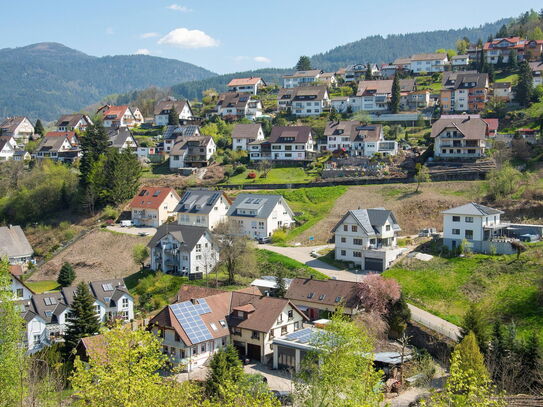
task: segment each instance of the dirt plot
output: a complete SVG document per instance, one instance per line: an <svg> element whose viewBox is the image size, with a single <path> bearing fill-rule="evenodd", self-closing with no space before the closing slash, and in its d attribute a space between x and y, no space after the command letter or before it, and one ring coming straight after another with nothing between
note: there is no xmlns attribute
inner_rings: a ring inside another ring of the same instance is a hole
<svg viewBox="0 0 543 407"><path fill-rule="evenodd" d="M139 266L132 260L132 249L137 244L147 244L151 237L144 237L115 233L98 229L92 231L44 264L30 277L29 281L52 280L56 279L63 263L68 262L73 265L77 275L76 283L83 280L88 281L124 277L139 271Z"/></svg>
<svg viewBox="0 0 543 407"><path fill-rule="evenodd" d="M402 185L375 185L350 187L347 192L338 199L327 217L300 235L295 241L308 242L310 235L314 237L313 243L320 244L326 243L332 236L331 231L344 214L349 210L383 207L394 212L402 230L401 235L417 234L420 229L427 227L434 227L441 231L442 225L442 218L441 211L456 206L470 202L477 193L477 182L436 182L422 185L418 193L414 192L416 188L416 184Z"/></svg>

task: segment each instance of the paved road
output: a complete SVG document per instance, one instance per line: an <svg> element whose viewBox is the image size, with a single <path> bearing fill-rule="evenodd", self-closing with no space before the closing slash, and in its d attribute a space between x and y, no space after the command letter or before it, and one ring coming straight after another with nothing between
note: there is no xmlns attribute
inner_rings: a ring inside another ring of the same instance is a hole
<svg viewBox="0 0 543 407"><path fill-rule="evenodd" d="M307 265L329 276L329 277L347 281L360 281L365 275L356 273L346 270L342 270L314 258L309 254L314 250L318 251L331 245L303 247L305 246L291 247L281 247L269 245L260 245L259 247L265 249L284 255ZM411 304L408 304L411 311L412 320L449 338L453 340L457 340L460 334L460 328L457 326L439 317L425 311Z"/></svg>

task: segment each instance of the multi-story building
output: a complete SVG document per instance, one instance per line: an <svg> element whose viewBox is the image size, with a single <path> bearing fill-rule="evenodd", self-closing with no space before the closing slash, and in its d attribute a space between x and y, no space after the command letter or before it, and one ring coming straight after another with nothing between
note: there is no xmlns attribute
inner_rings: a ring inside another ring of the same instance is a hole
<svg viewBox="0 0 543 407"><path fill-rule="evenodd" d="M189 102L186 100L178 100L174 98L170 97L165 99L158 102L157 103L154 110L154 121L157 126L164 126L169 124L169 119L170 111L174 109L177 113L181 123L184 123L192 119L193 119L193 112Z"/></svg>
<svg viewBox="0 0 543 407"><path fill-rule="evenodd" d="M409 69L414 73L428 73L443 72L445 71L445 67L448 63L448 59L447 54L443 53L431 53L427 54L416 54L412 56L411 55Z"/></svg>
<svg viewBox="0 0 543 407"><path fill-rule="evenodd" d="M211 161L213 156L216 151L216 144L211 136L195 136L191 137L178 137L170 152L169 163L170 170L178 170L184 168L191 168L206 167Z"/></svg>
<svg viewBox="0 0 543 407"><path fill-rule="evenodd" d="M57 121L55 125L57 132L73 132L77 130L80 131L85 131L88 126L93 124L93 123L89 116L81 113L72 114L62 115Z"/></svg>
<svg viewBox="0 0 543 407"><path fill-rule="evenodd" d="M251 94L244 92L227 92L219 95L216 107L216 113L224 118L235 120L245 118L252 120L262 116L262 105L261 100L253 99Z"/></svg>
<svg viewBox="0 0 543 407"><path fill-rule="evenodd" d="M456 55L451 58L451 65L454 71L455 70L459 70L464 69L468 67L470 63L470 58L468 54L463 54L465 55Z"/></svg>
<svg viewBox="0 0 543 407"><path fill-rule="evenodd" d="M442 109L444 113L455 112L477 112L484 109L488 100L488 91L489 85L488 74L484 73L470 72L448 72L444 74L442 82L443 87L441 91L440 97Z"/></svg>
<svg viewBox="0 0 543 407"><path fill-rule="evenodd" d="M175 209L181 198L174 189L169 187L143 187L132 200L129 206L131 211L132 222L137 226L159 227L171 217L175 217Z"/></svg>
<svg viewBox="0 0 543 407"><path fill-rule="evenodd" d="M325 109L330 106L330 100L327 88L327 86L308 86L283 89L280 90L278 96L278 109L281 111L285 111L289 109L292 115L299 116L317 116L323 113Z"/></svg>
<svg viewBox="0 0 543 407"><path fill-rule="evenodd" d="M236 124L232 132L232 150L238 150L249 151L249 143L256 141L260 141L264 140L264 134L261 123L255 123L253 124Z"/></svg>
<svg viewBox="0 0 543 407"><path fill-rule="evenodd" d="M204 227L212 230L218 225L227 221L226 216L232 202L223 191L219 191L199 189L189 189L184 193L175 210L177 214L177 224L184 225Z"/></svg>
<svg viewBox="0 0 543 407"><path fill-rule="evenodd" d="M510 102L513 98L514 94L512 84L511 82L495 82L493 85L493 94L494 98L506 102Z"/></svg>
<svg viewBox="0 0 543 407"><path fill-rule="evenodd" d="M543 50L543 41L539 40L527 40L521 37L515 36L516 37L497 38L484 44L482 51L488 64L497 64L501 61L503 63L508 63L512 51L515 51L518 59L521 60L539 60Z"/></svg>
<svg viewBox="0 0 543 407"><path fill-rule="evenodd" d="M294 88L300 86L305 86L314 83L318 81L323 71L319 70L309 70L307 71L298 71L292 74L286 75L283 76L283 88Z"/></svg>
<svg viewBox="0 0 543 407"><path fill-rule="evenodd" d="M249 78L235 78L231 80L228 84L229 92L251 93L255 96L257 94L259 89L265 87L266 85L262 78L258 77L251 77Z"/></svg>
<svg viewBox="0 0 543 407"><path fill-rule="evenodd" d="M166 125L163 134L163 145L162 149L166 152L170 152L174 145L179 141L184 138L197 137L201 136L200 129L198 125Z"/></svg>
<svg viewBox="0 0 543 407"><path fill-rule="evenodd" d="M128 127L117 127L115 128L111 128L108 132L109 146L116 149L120 151L125 150L136 151L138 147L137 141Z"/></svg>
<svg viewBox="0 0 543 407"><path fill-rule="evenodd" d="M19 145L25 144L31 139L34 134L34 127L28 118L24 116L7 117L0 125L0 134L3 136L12 136Z"/></svg>
<svg viewBox="0 0 543 407"><path fill-rule="evenodd" d="M69 131L67 132L48 132L41 140L34 154L34 157L39 160L44 159L49 159L62 162L72 162L81 157L82 153L80 149L78 139L74 131Z"/></svg>
<svg viewBox="0 0 543 407"><path fill-rule="evenodd" d="M387 269L391 264L401 253L402 249L397 247L396 240L400 228L393 213L383 208L373 208L367 209L349 210L333 229L335 245L335 258L347 262L352 263L364 270L381 272Z"/></svg>
<svg viewBox="0 0 543 407"><path fill-rule="evenodd" d="M103 118L103 127L110 128L135 127L143 123L143 117L138 108L134 108L127 105L114 106L110 105L105 105L99 109L96 114L100 114Z"/></svg>
<svg viewBox="0 0 543 407"><path fill-rule="evenodd" d="M449 116L444 115L432 125L432 129L431 136L434 140L434 158L445 159L474 159L484 157L486 153L487 143L487 139L489 136L489 124L479 117L467 115Z"/></svg>
<svg viewBox="0 0 543 407"><path fill-rule="evenodd" d="M393 155L397 154L398 146L396 141L385 140L384 137L382 125L378 124L367 124L357 121L333 121L327 123L324 133L326 140L326 150L330 151L343 150L351 156L359 156L370 157L378 152L387 155Z"/></svg>

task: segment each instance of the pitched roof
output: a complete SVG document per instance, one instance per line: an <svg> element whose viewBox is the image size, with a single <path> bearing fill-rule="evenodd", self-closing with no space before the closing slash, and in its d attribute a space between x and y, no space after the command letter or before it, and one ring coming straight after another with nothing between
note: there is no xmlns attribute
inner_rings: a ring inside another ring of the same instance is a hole
<svg viewBox="0 0 543 407"><path fill-rule="evenodd" d="M165 99L167 100L162 100L158 102L155 106L154 111L154 115L168 114L174 105L176 110L180 114L185 106L189 102L185 100L179 100Z"/></svg>
<svg viewBox="0 0 543 407"><path fill-rule="evenodd" d="M529 65L533 73L534 72L543 72L543 62L539 61L535 61L537 62L529 62Z"/></svg>
<svg viewBox="0 0 543 407"><path fill-rule="evenodd" d="M382 125L378 124L364 124L359 121L334 121L328 122L324 132L324 136L348 136L350 141L376 141L380 140L382 131Z"/></svg>
<svg viewBox="0 0 543 407"><path fill-rule="evenodd" d="M242 86L249 85L255 85L259 83L262 79L259 77L250 77L248 78L235 78L230 81L227 86L230 87Z"/></svg>
<svg viewBox="0 0 543 407"><path fill-rule="evenodd" d="M488 132L488 124L482 119L467 115L465 116L453 116L451 117L443 116L432 125L431 137L434 138L441 134L446 128L454 128L460 132L467 139L485 139Z"/></svg>
<svg viewBox="0 0 543 407"><path fill-rule="evenodd" d="M119 127L121 128L110 129L108 132L108 136L111 147L118 148L122 148L129 138L138 146L137 140L133 136L131 131L126 127Z"/></svg>
<svg viewBox="0 0 543 407"><path fill-rule="evenodd" d="M217 105L223 108L227 108L229 107L234 108L238 108L243 109L251 101L253 101L250 94L242 92L226 92L220 94L218 98Z"/></svg>
<svg viewBox="0 0 543 407"><path fill-rule="evenodd" d="M524 46L526 41L522 38L517 36L516 37L498 38L497 38L489 42L486 42L483 47L484 50L489 50L487 49L494 48L497 44L504 43L508 43L507 47L500 47L500 49L506 48L504 49L516 48L520 49L525 47Z"/></svg>
<svg viewBox="0 0 543 407"><path fill-rule="evenodd" d="M129 106L127 105L114 106L108 105L103 108L103 113L104 118L111 120L117 119L121 119L127 110L130 110ZM131 111L129 112L132 113Z"/></svg>
<svg viewBox="0 0 543 407"><path fill-rule="evenodd" d="M350 308L356 307L360 305L360 299L358 294L358 284L354 282L339 280L319 280L308 278L294 278L291 283L286 293L285 297L292 301L303 301L326 305L338 306L342 304Z"/></svg>
<svg viewBox="0 0 543 407"><path fill-rule="evenodd" d="M2 151L6 145L8 146L10 150L13 150L13 148L10 142L9 138L5 137L0 137L0 151Z"/></svg>
<svg viewBox="0 0 543 407"><path fill-rule="evenodd" d="M495 118L484 118L483 120L487 123L489 132L494 132L498 130L499 126L499 119Z"/></svg>
<svg viewBox="0 0 543 407"><path fill-rule="evenodd" d="M105 358L107 351L107 343L103 334L99 334L97 335L89 336L81 338L80 343L81 344L77 345L82 347L86 357L94 359L99 358Z"/></svg>
<svg viewBox="0 0 543 407"><path fill-rule="evenodd" d="M176 139L179 137L191 137L200 135L199 129L200 130L199 126L195 125L178 125L180 126L172 125L167 125L165 130L163 134L163 140Z"/></svg>
<svg viewBox="0 0 543 407"><path fill-rule="evenodd" d="M470 203L453 208L441 212L444 214L467 215L485 216L489 215L502 214L505 212L499 210L482 205L472 202Z"/></svg>
<svg viewBox="0 0 543 407"><path fill-rule="evenodd" d="M493 85L494 89L507 89L512 87L512 83L510 82L495 82Z"/></svg>
<svg viewBox="0 0 543 407"><path fill-rule="evenodd" d="M177 200L180 199L178 194L173 188L169 187L143 187L133 199L128 207L132 208L136 208L157 209L161 206L165 199L172 193Z"/></svg>
<svg viewBox="0 0 543 407"><path fill-rule="evenodd" d="M197 243L204 234L208 233L208 229L204 227L181 225L170 223L165 223L158 228L155 234L147 246L150 248L156 247L164 236L171 234L180 244L180 249L186 249L190 251L194 248Z"/></svg>
<svg viewBox="0 0 543 407"><path fill-rule="evenodd" d="M127 295L131 297L125 284L123 279L112 279L108 280L91 281L89 284L94 297L99 301L103 303L108 307L115 306L115 304L123 295Z"/></svg>
<svg viewBox="0 0 543 407"><path fill-rule="evenodd" d="M310 77L315 77L321 74L322 72L321 70L315 69L316 70L298 71L294 72L296 73L291 74L283 75L283 78L287 78Z"/></svg>
<svg viewBox="0 0 543 407"><path fill-rule="evenodd" d="M211 136L193 136L191 137L178 137L175 143L170 151L170 156L181 155L185 155L189 148L196 147L204 147L208 145L213 140Z"/></svg>
<svg viewBox="0 0 543 407"><path fill-rule="evenodd" d="M24 233L21 227L17 225L14 226L0 226L0 256L7 256L8 258L15 257L25 257L33 255L33 250Z"/></svg>
<svg viewBox="0 0 543 407"><path fill-rule="evenodd" d="M44 137L68 137L68 141L72 144L75 144L77 139L76 134L74 131L50 131L52 132L47 132Z"/></svg>
<svg viewBox="0 0 543 407"><path fill-rule="evenodd" d="M306 143L314 136L311 127L307 126L274 126L271 133L269 138L269 142L274 143Z"/></svg>
<svg viewBox="0 0 543 407"><path fill-rule="evenodd" d="M376 94L392 94L393 79L386 79L384 80L380 80L360 81L358 85L356 96L372 96ZM401 92L410 92L415 90L415 79L400 79L399 83Z"/></svg>
<svg viewBox="0 0 543 407"><path fill-rule="evenodd" d="M174 211L180 213L203 214L209 214L217 202L222 198L228 206L231 202L223 191L219 191L199 189L189 189L184 193Z"/></svg>
<svg viewBox="0 0 543 407"><path fill-rule="evenodd" d="M242 193L237 195L235 200L230 207L227 213L227 216L240 216L247 217L268 218L278 203L282 203L288 212L293 216L293 214L290 208L282 196L283 195L267 194L262 194ZM240 212L240 210L254 211L254 215L245 214Z"/></svg>
<svg viewBox="0 0 543 407"><path fill-rule="evenodd" d="M252 123L250 124L236 124L232 132L231 138L247 138L256 139L261 128L262 127L260 123Z"/></svg>
<svg viewBox="0 0 543 407"><path fill-rule="evenodd" d="M70 144L70 148L74 147L70 141L70 136L66 135L57 135L49 136L45 135L41 140L36 149L36 151L41 152L57 152L57 153L61 151L64 143L66 140Z"/></svg>
<svg viewBox="0 0 543 407"><path fill-rule="evenodd" d="M7 133L14 133L19 125L26 119L29 120L24 116L15 116L13 117L9 117L4 120L0 125L0 129Z"/></svg>
<svg viewBox="0 0 543 407"><path fill-rule="evenodd" d="M447 59L447 54L445 53L422 53L420 54L415 54L411 56L411 61L428 60L440 60Z"/></svg>
<svg viewBox="0 0 543 407"><path fill-rule="evenodd" d="M398 58L394 60L393 65L407 65L411 63L411 58L409 57L405 58L405 57L403 58Z"/></svg>
<svg viewBox="0 0 543 407"><path fill-rule="evenodd" d="M349 210L337 224L331 232L335 232L348 216L352 215L367 236L372 236L376 235L378 227L382 227L390 219L393 231L399 231L401 230L392 211L381 208L371 208L367 209Z"/></svg>
<svg viewBox="0 0 543 407"><path fill-rule="evenodd" d="M88 124L91 124L90 118L84 114L78 113L74 114L70 114L62 115L57 121L55 125L57 127L75 127L77 124L81 119L85 120Z"/></svg>
<svg viewBox="0 0 543 407"><path fill-rule="evenodd" d="M442 81L442 85L447 89L461 89L480 88L484 88L488 87L488 73L478 73L475 71L471 71L469 72L446 72L443 77Z"/></svg>

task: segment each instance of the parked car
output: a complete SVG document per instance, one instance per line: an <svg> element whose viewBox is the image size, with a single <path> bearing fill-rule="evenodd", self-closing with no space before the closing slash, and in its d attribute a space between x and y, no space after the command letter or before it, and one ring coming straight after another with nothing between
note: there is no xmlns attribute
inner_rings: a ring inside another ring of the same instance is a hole
<svg viewBox="0 0 543 407"><path fill-rule="evenodd" d="M261 244L267 244L271 243L271 238L269 237L259 237L258 239L258 243Z"/></svg>
<svg viewBox="0 0 543 407"><path fill-rule="evenodd" d="M434 228L428 228L420 230L418 236L421 237L430 237L436 234L437 234L437 230Z"/></svg>
<svg viewBox="0 0 543 407"><path fill-rule="evenodd" d="M312 250L310 254L312 256L310 257L316 258L320 257L317 251L316 250Z"/></svg>
<svg viewBox="0 0 543 407"><path fill-rule="evenodd" d="M141 236L148 236L149 234L148 232L142 231L143 232L139 232L138 235Z"/></svg>
<svg viewBox="0 0 543 407"><path fill-rule="evenodd" d="M123 227L129 227L133 226L133 224L132 220L123 220L120 222L120 226Z"/></svg>

